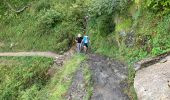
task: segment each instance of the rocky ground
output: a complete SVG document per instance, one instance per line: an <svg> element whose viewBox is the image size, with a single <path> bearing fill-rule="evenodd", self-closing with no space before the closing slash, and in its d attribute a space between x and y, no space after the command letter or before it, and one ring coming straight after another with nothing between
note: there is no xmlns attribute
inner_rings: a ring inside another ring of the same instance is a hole
<svg viewBox="0 0 170 100"><path fill-rule="evenodd" d="M137 71L136 74L134 81L134 86L137 93L138 99L141 100L170 100L170 56L168 56L166 57L155 64L151 65L147 67Z"/></svg>
<svg viewBox="0 0 170 100"><path fill-rule="evenodd" d="M127 77L127 67L124 65L120 63L110 59L106 57L101 56L93 54L91 55L89 55L88 63L89 63L90 68L92 72L92 78L94 82L94 85L93 83L94 90L92 95L91 100L129 100L128 96L123 92L124 88L126 88L126 84L121 82Z"/></svg>
<svg viewBox="0 0 170 100"><path fill-rule="evenodd" d="M87 87L85 83L85 77L83 71L83 69L86 69L84 68L88 66L84 66L85 64L86 63L82 63L80 66L80 67L75 74L73 81L68 92L67 97L66 95L66 100L85 100L88 95L87 92Z"/></svg>
<svg viewBox="0 0 170 100"><path fill-rule="evenodd" d="M86 63L87 63L92 73L93 92L92 93L90 100L129 100L128 96L124 93L124 89L125 89L127 84L122 82L126 77L127 79L127 67L124 65L120 63L103 56L101 56L94 54L90 54ZM87 95L87 91L84 83L84 80L82 72L84 68L81 65L80 69L76 72L75 77L69 91L69 93L67 97L67 100L86 100L85 98Z"/></svg>

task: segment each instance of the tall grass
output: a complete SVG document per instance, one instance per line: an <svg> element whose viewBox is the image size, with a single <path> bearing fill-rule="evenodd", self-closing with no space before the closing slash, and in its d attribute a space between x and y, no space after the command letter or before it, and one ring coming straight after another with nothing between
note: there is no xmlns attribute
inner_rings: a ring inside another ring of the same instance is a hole
<svg viewBox="0 0 170 100"><path fill-rule="evenodd" d="M0 81L0 99L3 100L19 99L25 97L25 95L30 99L32 99L36 93L38 91L43 88L44 84L45 86L48 81L49 77L50 76L46 75L47 71L51 65L52 63L52 59L48 58L38 57L0 57L1 62L0 63L0 76L1 74Z"/></svg>
<svg viewBox="0 0 170 100"><path fill-rule="evenodd" d="M57 70L56 74L54 76L50 81L46 87L41 91L40 91L35 99L46 100L44 99L52 100L56 99L57 100L64 100L67 92L70 86L74 75L76 71L80 66L80 62L81 64L83 60L84 61L86 57L81 55L75 55L73 58L66 62L65 62L64 66L58 69Z"/></svg>

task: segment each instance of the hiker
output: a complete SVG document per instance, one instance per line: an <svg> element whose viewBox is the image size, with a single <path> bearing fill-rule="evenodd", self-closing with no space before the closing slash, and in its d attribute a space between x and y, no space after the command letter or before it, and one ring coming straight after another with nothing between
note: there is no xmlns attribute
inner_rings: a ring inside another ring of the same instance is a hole
<svg viewBox="0 0 170 100"><path fill-rule="evenodd" d="M82 39L83 39L81 35L82 34L78 34L77 39L76 37L77 48L77 52L80 53L81 51L81 47Z"/></svg>
<svg viewBox="0 0 170 100"><path fill-rule="evenodd" d="M84 34L82 42L84 52L87 53L88 48L90 41L90 40L87 34Z"/></svg>

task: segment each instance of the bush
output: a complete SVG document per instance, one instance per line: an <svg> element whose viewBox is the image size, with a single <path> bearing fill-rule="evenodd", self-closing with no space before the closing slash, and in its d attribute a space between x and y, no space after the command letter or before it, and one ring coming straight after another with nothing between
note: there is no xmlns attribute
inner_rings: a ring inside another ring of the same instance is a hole
<svg viewBox="0 0 170 100"><path fill-rule="evenodd" d="M164 14L166 14L170 12L170 1L168 0L145 0L145 7L146 7L152 11L156 13L160 12Z"/></svg>
<svg viewBox="0 0 170 100"><path fill-rule="evenodd" d="M45 10L50 9L51 6L50 1L50 0L47 2L45 1L47 0L41 0L39 1L38 1L34 8L35 8L35 11L38 12L42 10Z"/></svg>
<svg viewBox="0 0 170 100"><path fill-rule="evenodd" d="M112 16L108 15L104 15L98 18L98 28L101 35L104 36L108 35L108 34L113 32L115 29L115 24L112 18Z"/></svg>
<svg viewBox="0 0 170 100"><path fill-rule="evenodd" d="M35 99L36 94L37 96L38 90L39 92L38 86L34 85L30 88L25 90L26 91L21 91L21 92L19 96L20 99L23 100L31 100Z"/></svg>
<svg viewBox="0 0 170 100"><path fill-rule="evenodd" d="M156 28L156 36L153 38L152 43L153 47L152 54L157 55L164 52L169 50L170 48L170 33L169 35L170 29L170 24L169 26L170 20L170 14L166 16L165 16L161 22L159 22L157 27Z"/></svg>
<svg viewBox="0 0 170 100"><path fill-rule="evenodd" d="M1 74L0 81L0 99L3 100L15 100L20 98L20 97L25 100L26 100L29 98L30 98L29 100L34 97L36 92L43 88L46 84L49 79L49 77L46 72L47 72L51 65L53 61L51 58L35 57L1 57L0 60L2 61L0 67L0 76Z"/></svg>
<svg viewBox="0 0 170 100"><path fill-rule="evenodd" d="M49 34L53 31L54 27L55 27L62 22L62 15L59 13L53 10L49 10L43 15L42 15L38 22L38 32L42 35Z"/></svg>
<svg viewBox="0 0 170 100"><path fill-rule="evenodd" d="M123 11L125 11L125 8L126 10L128 6L131 2L131 0L130 1L128 0L92 0L91 2L90 9L89 9L93 14L94 15L99 15L112 14L116 12L120 12L119 13Z"/></svg>

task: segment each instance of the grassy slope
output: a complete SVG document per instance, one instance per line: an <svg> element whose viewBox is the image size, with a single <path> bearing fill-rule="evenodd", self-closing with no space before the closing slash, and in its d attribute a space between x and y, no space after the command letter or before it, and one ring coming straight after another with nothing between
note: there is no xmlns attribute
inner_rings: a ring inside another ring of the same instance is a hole
<svg viewBox="0 0 170 100"><path fill-rule="evenodd" d="M55 2L51 0L48 1L48 3L44 0L35 1L33 0L27 0L21 1L14 0L14 2L10 1L11 5L14 6L14 4L19 7L27 4L31 4L31 6L22 12L18 14L15 13L10 10L7 6L8 5L1 5L2 7L2 11L0 14L0 52L5 51L31 51L29 50L38 51L52 51L56 52L65 51L71 46L72 38L72 33L75 33L66 28L68 25L64 23L65 18L64 14L60 13L60 10L62 11L62 9L60 9L55 8ZM72 30L75 28L71 28Z"/></svg>
<svg viewBox="0 0 170 100"><path fill-rule="evenodd" d="M68 17L64 15L67 13L68 6L70 6L70 1L65 2L61 2L61 4L57 1L49 0L48 4L45 0L38 0L40 1L32 0L25 0L21 1L13 0L14 1L9 1L14 8L20 7L29 3L31 6L19 14L14 13L9 9L5 3L1 5L2 11L0 11L0 52L15 51L52 51L56 52L65 51L69 48L71 39L72 39L72 34L77 32L80 30L76 27L77 23L69 22L69 19L64 19ZM80 62L86 58L76 55L71 61L69 61L65 64L63 68L59 69L54 77L42 91L39 91L40 87L43 88L44 86L37 86L37 84L33 84L29 87L23 90L15 89L11 92L11 98L16 95L16 98L21 99L37 99L41 98L43 99L47 97L43 97L49 94L50 92L53 96L49 99L55 98L62 99L62 95L66 92L72 80L73 74L79 66ZM86 68L84 73L86 78L86 81L90 82L90 73ZM34 58L20 58L16 58L17 59L22 59L24 66L28 66L25 63ZM64 84L62 84L66 76L69 76L67 82ZM1 91L6 99L6 92L9 89ZM52 22L57 18L61 18L61 22ZM42 66L46 66L46 63L39 66L35 65L38 69ZM32 75L32 71L29 73L20 73L21 75L28 74ZM13 72L8 71L11 73L17 72L17 69L14 68ZM19 83L13 82L12 86ZM37 62L42 60L37 58ZM43 69L39 72L36 74L40 74ZM59 16L54 13L60 13ZM54 86L54 90L52 92L51 90ZM92 93L89 89L89 95ZM17 94L12 94L15 91ZM19 68L23 71L25 69ZM0 72L4 74L3 70ZM13 81L12 78L8 80ZM16 64L11 66L17 66ZM31 65L33 63L30 61ZM40 83L44 81L43 79ZM34 62L33 65L34 68ZM4 65L7 66L9 65ZM90 85L89 88L90 90Z"/></svg>
<svg viewBox="0 0 170 100"><path fill-rule="evenodd" d="M35 99L46 100L46 99L51 100L55 100L53 99L59 100L63 100L65 95L66 95L67 90L68 92L69 86L70 86L74 75L76 71L80 66L80 62L81 64L83 60L84 61L86 57L81 55L75 55L73 58L66 62L65 63L63 67L57 69L57 71L53 78L49 81L48 85L42 90L39 92ZM88 76L87 77L88 79Z"/></svg>
<svg viewBox="0 0 170 100"><path fill-rule="evenodd" d="M51 79L48 75L46 75L47 71L52 63L52 59L39 57L1 57L0 68L0 75L2 76L0 79L0 98L3 99L21 99L28 100L32 99L37 100L47 100L45 99L51 100L58 99L56 100L61 100L63 99L71 84L74 74L79 67L81 62L85 60L86 57L82 55L75 55L73 58L66 62L65 63L63 67L58 67L55 74ZM89 70L87 69L88 67L84 70L85 79L88 85L88 99L91 94L90 78L91 76Z"/></svg>
<svg viewBox="0 0 170 100"><path fill-rule="evenodd" d="M0 81L0 99L5 100L21 98L27 96L31 98L32 96L33 98L37 91L39 91L45 85L49 78L48 74L47 76L46 74L47 70L48 70L52 63L52 59L48 58L38 57L0 57L0 76L1 74ZM34 90L32 93L31 90L34 89Z"/></svg>

